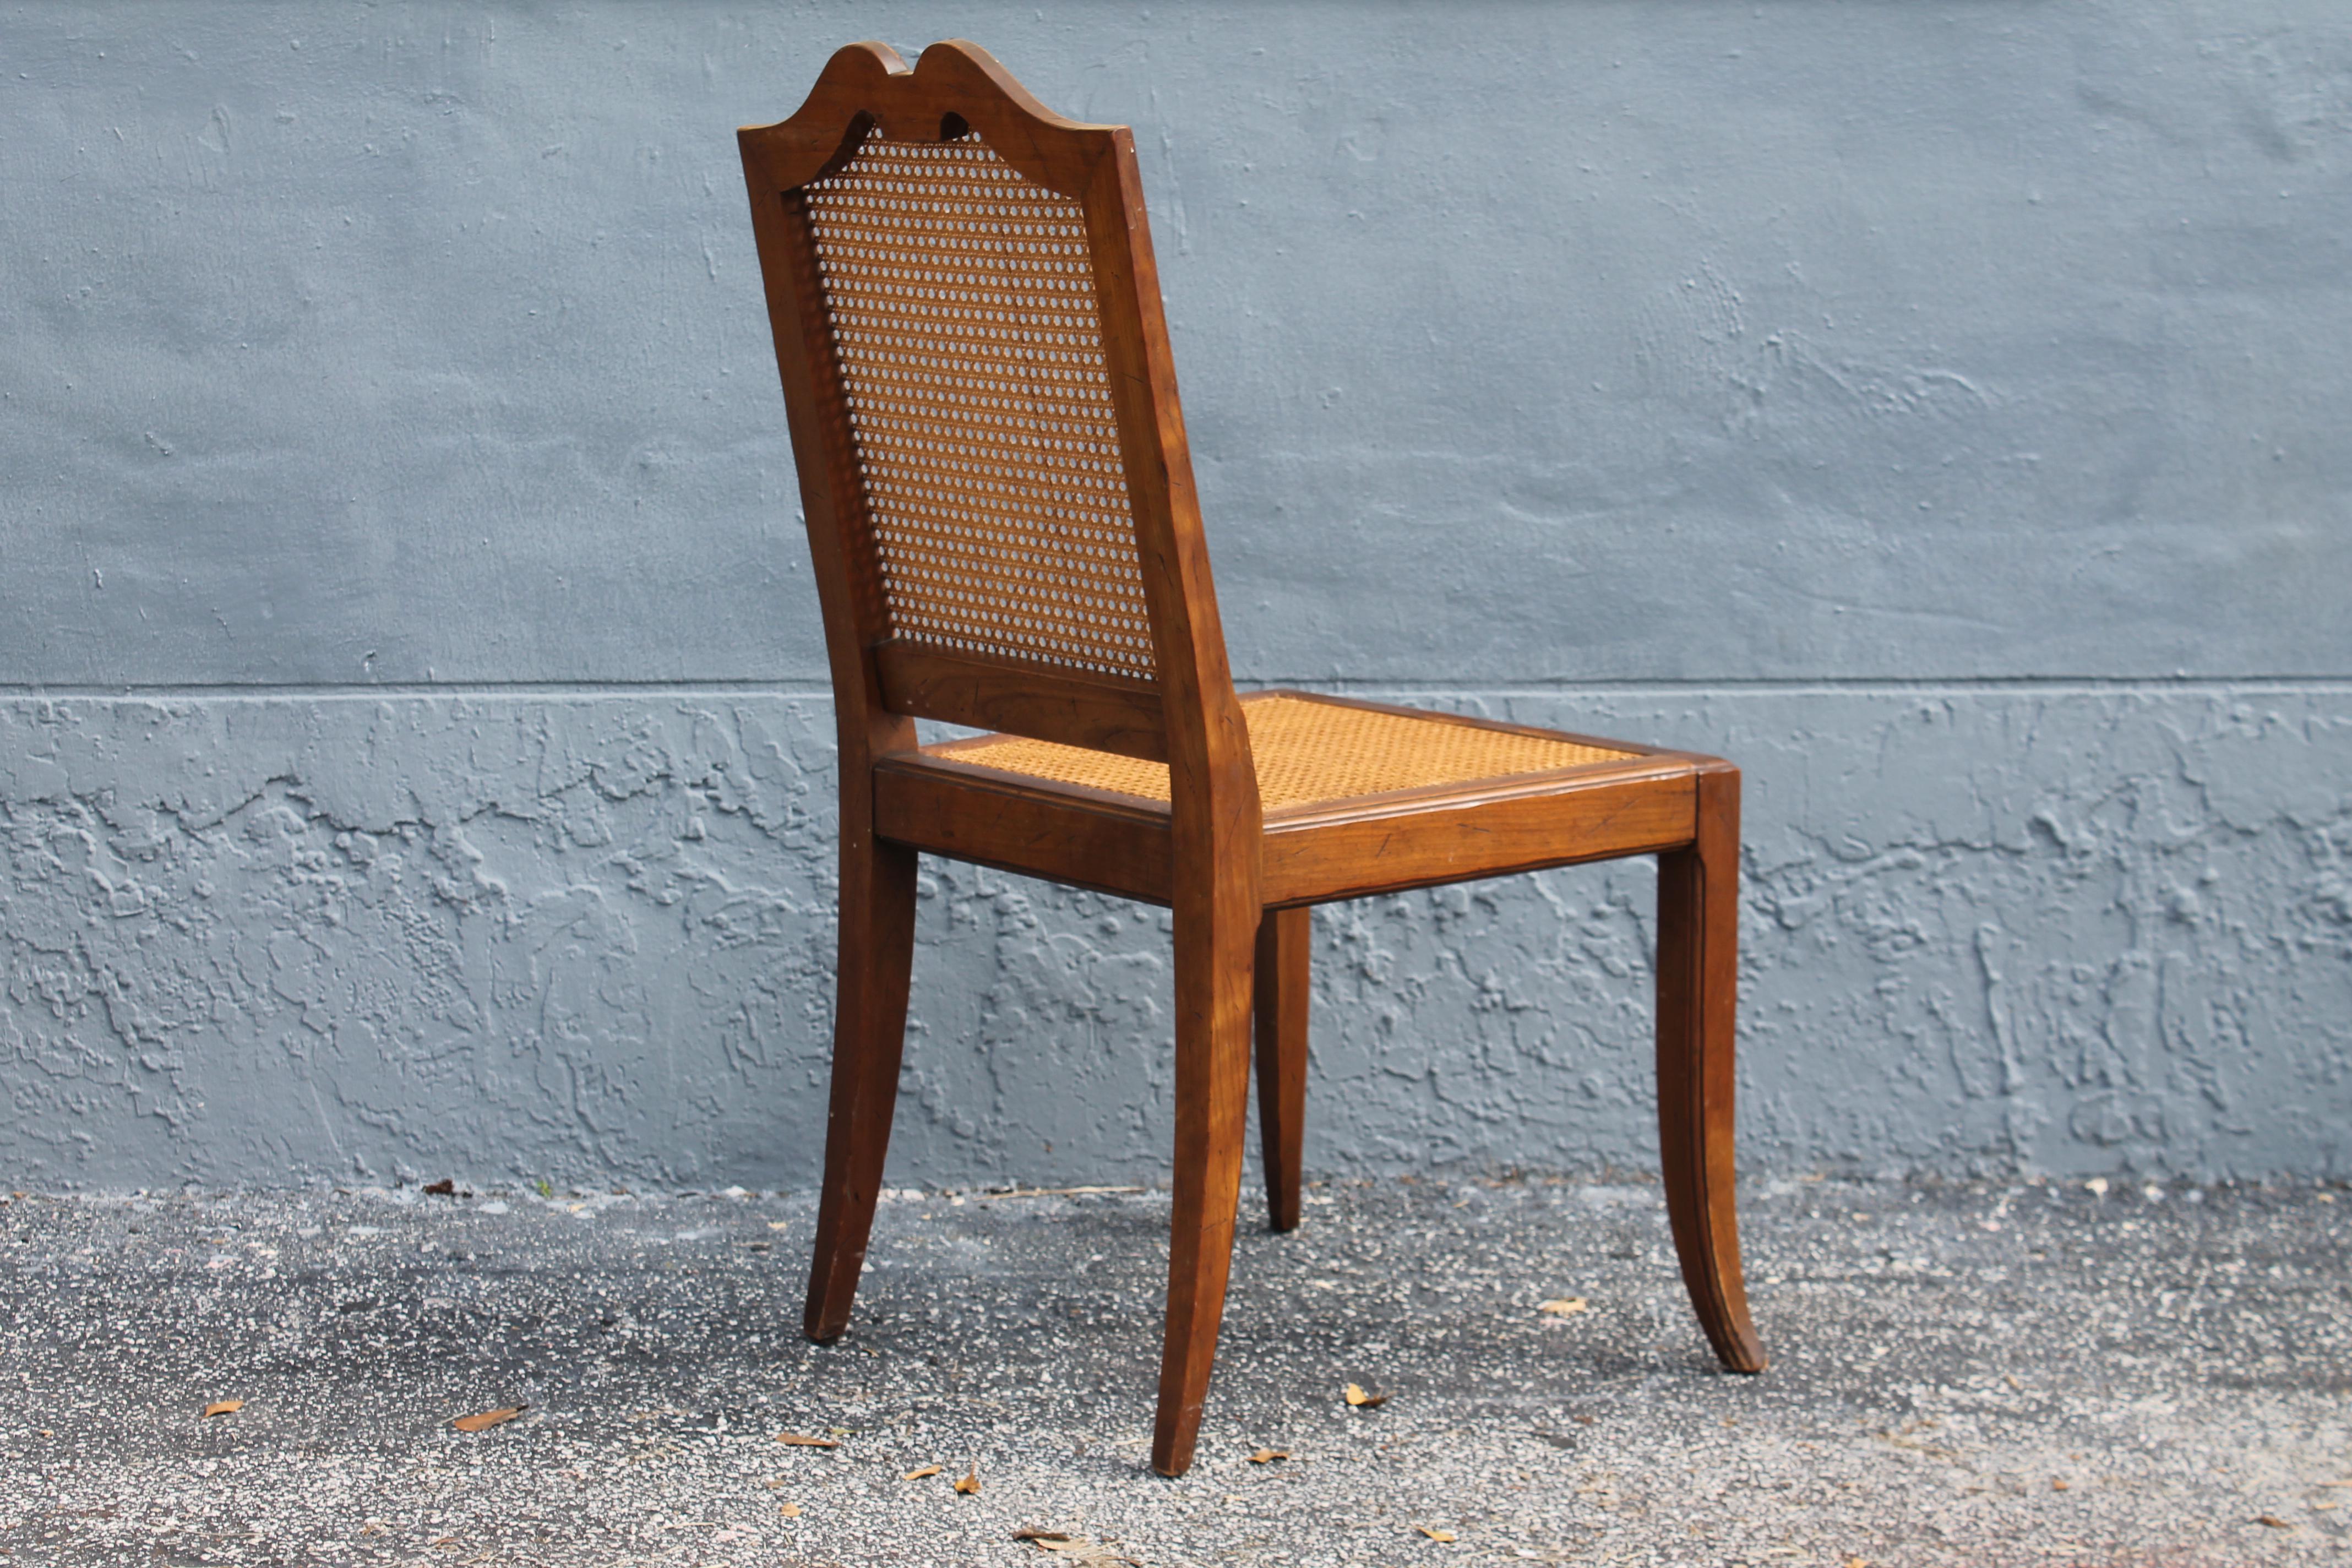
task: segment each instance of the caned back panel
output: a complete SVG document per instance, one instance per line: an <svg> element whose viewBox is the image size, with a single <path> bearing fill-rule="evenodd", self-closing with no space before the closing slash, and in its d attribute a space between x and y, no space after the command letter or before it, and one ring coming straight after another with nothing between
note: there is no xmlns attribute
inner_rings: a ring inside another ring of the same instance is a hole
<svg viewBox="0 0 2352 1568"><path fill-rule="evenodd" d="M1156 659L1111 397L1084 212L1079 204L1025 177L973 134L938 143L887 140L876 127L845 162L801 188L863 498L865 558L850 563L866 623L910 642L1041 662L1082 673L1155 679Z"/></svg>

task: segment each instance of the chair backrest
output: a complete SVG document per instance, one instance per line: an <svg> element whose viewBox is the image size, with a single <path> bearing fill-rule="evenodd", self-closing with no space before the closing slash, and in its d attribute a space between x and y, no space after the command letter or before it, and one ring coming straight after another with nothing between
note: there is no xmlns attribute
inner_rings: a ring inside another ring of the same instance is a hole
<svg viewBox="0 0 2352 1568"><path fill-rule="evenodd" d="M1185 765L1242 735L1208 569L1130 132L1055 116L973 44L936 43L910 72L885 45L859 43L838 51L790 120L739 132L840 702L863 702L877 713L943 720Z"/></svg>

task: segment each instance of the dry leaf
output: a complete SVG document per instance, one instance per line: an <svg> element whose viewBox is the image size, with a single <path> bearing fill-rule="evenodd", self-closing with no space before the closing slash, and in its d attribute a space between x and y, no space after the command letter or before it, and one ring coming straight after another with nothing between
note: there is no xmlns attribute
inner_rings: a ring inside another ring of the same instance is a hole
<svg viewBox="0 0 2352 1568"><path fill-rule="evenodd" d="M1586 1299L1580 1297L1549 1300L1540 1302L1538 1310L1543 1313L1555 1316L1567 1316L1585 1311L1589 1306Z"/></svg>
<svg viewBox="0 0 2352 1568"><path fill-rule="evenodd" d="M975 1495L979 1493L982 1488L982 1483L977 1476L975 1464L972 1469L966 1477L957 1479L953 1484L953 1489L960 1494Z"/></svg>
<svg viewBox="0 0 2352 1568"><path fill-rule="evenodd" d="M2275 1529L2286 1530L2294 1528L2288 1521L2276 1516L2265 1513L2257 1517L2254 1522Z"/></svg>
<svg viewBox="0 0 2352 1568"><path fill-rule="evenodd" d="M1454 1542L1458 1538L1453 1532L1426 1526L1415 1527L1423 1534L1433 1541L1444 1543Z"/></svg>
<svg viewBox="0 0 2352 1568"><path fill-rule="evenodd" d="M1042 1544L1073 1542L1078 1539L1065 1532L1030 1529L1024 1529L1013 1532L1011 1538L1018 1542L1029 1542Z"/></svg>
<svg viewBox="0 0 2352 1568"><path fill-rule="evenodd" d="M213 1401L203 1408L201 1419L235 1413L242 1408L243 1400L233 1398Z"/></svg>
<svg viewBox="0 0 2352 1568"><path fill-rule="evenodd" d="M778 1443L793 1446L825 1448L835 1448L840 1445L835 1438L816 1436L792 1432L779 1433L774 1439Z"/></svg>
<svg viewBox="0 0 2352 1568"><path fill-rule="evenodd" d="M455 1418L450 1424L457 1430L469 1433L478 1432L509 1422L530 1407L526 1405L510 1407L503 1407Z"/></svg>
<svg viewBox="0 0 2352 1568"><path fill-rule="evenodd" d="M799 1505L790 1502L784 1502L780 1505L780 1513L782 1517L791 1518L798 1518L801 1514L802 1510Z"/></svg>
<svg viewBox="0 0 2352 1568"><path fill-rule="evenodd" d="M2063 1479L2053 1479L2051 1484L2053 1490L2060 1491L2070 1489L2070 1483Z"/></svg>
<svg viewBox="0 0 2352 1568"><path fill-rule="evenodd" d="M1261 1448L1249 1456L1249 1462L1262 1465L1286 1459L1290 1457L1287 1451L1269 1448Z"/></svg>
<svg viewBox="0 0 2352 1568"><path fill-rule="evenodd" d="M1366 1408L1377 1408L1387 1401L1389 1394L1369 1393L1360 1385L1351 1383L1345 1387L1345 1401L1351 1406Z"/></svg>
<svg viewBox="0 0 2352 1568"><path fill-rule="evenodd" d="M788 1228L788 1221L768 1221L768 1228L773 1231L782 1231Z"/></svg>
<svg viewBox="0 0 2352 1568"><path fill-rule="evenodd" d="M456 1191L454 1180L445 1179L427 1184L420 1189L423 1194L430 1195L455 1196Z"/></svg>
<svg viewBox="0 0 2352 1568"><path fill-rule="evenodd" d="M926 1479L942 1472L943 1467L936 1464L930 1464L902 1474L902 1479L909 1481Z"/></svg>
<svg viewBox="0 0 2352 1568"><path fill-rule="evenodd" d="M1843 1564L1841 1568L1872 1568L1869 1560L1858 1557L1851 1557Z"/></svg>

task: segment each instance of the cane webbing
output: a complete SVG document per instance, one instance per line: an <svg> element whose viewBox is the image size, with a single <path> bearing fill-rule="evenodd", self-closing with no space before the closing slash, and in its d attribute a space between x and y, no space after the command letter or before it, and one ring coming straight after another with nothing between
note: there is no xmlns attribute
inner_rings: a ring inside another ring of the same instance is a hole
<svg viewBox="0 0 2352 1568"><path fill-rule="evenodd" d="M1021 174L973 135L940 144L888 141L875 132L840 169L803 188L871 534L873 559L858 564L887 633L919 642L1152 679L1156 662L1106 364L1083 207Z"/></svg>
<svg viewBox="0 0 2352 1568"><path fill-rule="evenodd" d="M1263 808L1268 812L1402 790L1475 782L1633 758L1640 753L1379 710L1276 695L1243 699ZM957 761L1155 802L1170 800L1170 773L1166 764L1025 738L1001 736L972 743L954 743L944 752Z"/></svg>

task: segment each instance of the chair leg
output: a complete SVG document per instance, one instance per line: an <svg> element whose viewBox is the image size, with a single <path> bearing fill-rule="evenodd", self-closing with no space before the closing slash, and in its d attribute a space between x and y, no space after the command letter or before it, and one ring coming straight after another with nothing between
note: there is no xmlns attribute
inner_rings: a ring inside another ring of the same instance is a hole
<svg viewBox="0 0 2352 1568"><path fill-rule="evenodd" d="M1301 1156L1307 1080L1310 972L1311 910L1299 908L1266 910L1261 918L1255 942L1254 1046L1265 1178L1271 1230L1292 1231L1300 1224Z"/></svg>
<svg viewBox="0 0 2352 1568"><path fill-rule="evenodd" d="M1192 1462L1226 1293L1238 1201L1248 1096L1254 921L1213 909L1189 922L1180 910L1176 937L1175 1149L1168 1304L1152 1458L1153 1468L1165 1476L1181 1476Z"/></svg>
<svg viewBox="0 0 2352 1568"><path fill-rule="evenodd" d="M1734 1046L1737 975L1739 774L1727 767L1698 775L1696 842L1660 857L1657 983L1657 1071L1664 1184L1682 1273L1701 1326L1723 1366L1738 1373L1759 1373L1767 1363L1747 1308L1738 1237L1734 1185Z"/></svg>
<svg viewBox="0 0 2352 1568"><path fill-rule="evenodd" d="M909 989L918 857L915 850L868 837L856 845L844 838L840 898L836 1015L824 1178L804 1321L807 1336L823 1343L837 1339L846 1329L868 1242L895 1105Z"/></svg>

